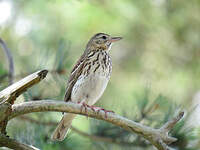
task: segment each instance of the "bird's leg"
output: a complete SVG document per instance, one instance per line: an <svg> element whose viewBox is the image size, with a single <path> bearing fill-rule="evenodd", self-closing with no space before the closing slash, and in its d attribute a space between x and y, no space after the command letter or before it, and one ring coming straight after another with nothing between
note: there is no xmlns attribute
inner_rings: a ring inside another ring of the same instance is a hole
<svg viewBox="0 0 200 150"><path fill-rule="evenodd" d="M87 112L87 107L91 107L89 105L84 102L78 101L78 104L81 104L81 113L84 107L85 109L86 114ZM88 115L87 116L88 118Z"/></svg>
<svg viewBox="0 0 200 150"><path fill-rule="evenodd" d="M90 109L90 106L84 102L82 104L82 108L83 106L85 109L87 120L89 117L89 116L87 112L87 108L89 107ZM82 109L81 107L81 112L82 110Z"/></svg>

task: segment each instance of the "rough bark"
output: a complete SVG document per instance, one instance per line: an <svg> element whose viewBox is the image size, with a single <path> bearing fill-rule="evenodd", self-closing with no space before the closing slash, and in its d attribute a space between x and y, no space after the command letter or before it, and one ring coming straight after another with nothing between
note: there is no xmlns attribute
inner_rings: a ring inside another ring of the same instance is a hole
<svg viewBox="0 0 200 150"><path fill-rule="evenodd" d="M36 112L56 111L59 112L67 112L72 113L79 114L106 121L123 128L131 132L136 133L142 136L153 144L157 149L162 150L168 150L169 148L167 145L171 143L176 141L178 139L169 136L168 133L174 126L183 116L184 112L180 112L176 117L169 121L162 127L159 129L155 129L141 124L128 119L118 115L114 113L107 113L106 118L105 116L105 112L103 111L94 111L88 107L87 112L82 109L82 105L81 104L77 104L70 102L66 102L51 100L42 100L38 101L30 102L26 102L19 104L14 104L12 108L12 112L9 116L8 118L9 120L15 117L29 113Z"/></svg>

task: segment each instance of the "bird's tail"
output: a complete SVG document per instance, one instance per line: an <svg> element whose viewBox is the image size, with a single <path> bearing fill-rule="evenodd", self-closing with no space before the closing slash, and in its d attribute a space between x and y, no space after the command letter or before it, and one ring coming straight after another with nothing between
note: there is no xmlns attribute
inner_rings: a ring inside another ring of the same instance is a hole
<svg viewBox="0 0 200 150"><path fill-rule="evenodd" d="M53 133L51 137L52 140L57 141L55 140L62 141L65 139L65 138L67 134L68 130L71 126L72 121L75 117L76 116L75 114L67 113L62 117L62 118L57 127Z"/></svg>

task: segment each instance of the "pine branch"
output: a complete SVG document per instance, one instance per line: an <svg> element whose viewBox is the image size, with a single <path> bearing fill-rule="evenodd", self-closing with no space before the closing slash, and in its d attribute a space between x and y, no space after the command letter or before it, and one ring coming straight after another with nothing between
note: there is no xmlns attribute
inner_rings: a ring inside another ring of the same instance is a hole
<svg viewBox="0 0 200 150"><path fill-rule="evenodd" d="M135 133L136 133L142 136L150 142L159 150L169 150L169 148L167 145L171 143L176 141L178 139L168 136L168 132L183 116L184 112L181 112L174 118L168 122L162 127L159 129L155 129L141 124L128 119L113 113L108 113L106 118L104 111L95 112L91 109L87 107L87 112L83 111L82 110L82 106L81 104L77 104L70 102L64 102L52 100L39 100L41 101L36 101L32 102L32 101L19 104L14 104L12 107L12 111L8 118L9 120L15 117L29 113L36 112L43 112L50 111L65 112L79 114L106 121L123 128L128 131ZM167 127L171 126L166 131L165 128L166 124L168 124Z"/></svg>

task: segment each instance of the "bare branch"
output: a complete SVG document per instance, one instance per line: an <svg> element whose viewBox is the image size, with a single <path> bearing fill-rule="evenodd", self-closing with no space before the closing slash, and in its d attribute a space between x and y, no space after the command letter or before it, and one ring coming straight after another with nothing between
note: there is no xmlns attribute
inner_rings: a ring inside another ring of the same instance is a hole
<svg viewBox="0 0 200 150"><path fill-rule="evenodd" d="M7 57L8 62L9 66L9 84L11 85L13 83L14 71L14 67L13 58L10 50L7 46L5 42L0 38L0 43L4 52Z"/></svg>
<svg viewBox="0 0 200 150"><path fill-rule="evenodd" d="M0 134L0 147L3 146L1 147L6 147L16 150L40 150L36 148L32 146L31 146L21 143L20 143L17 141L13 139L11 139L3 134Z"/></svg>
<svg viewBox="0 0 200 150"><path fill-rule="evenodd" d="M108 113L106 118L104 111L95 112L91 109L89 108L88 107L87 112L82 111L81 106L81 104L77 104L70 102L63 102L52 100L40 100L42 101L26 102L19 104L14 104L12 108L12 111L8 118L9 119L25 114L35 112L58 111L56 112L67 112L72 113L79 114L102 120L106 121L123 128L126 130L136 133L142 136L149 141L159 150L168 150L167 144L171 143L177 140L175 139L177 138L170 137L164 130L151 128L136 122L130 120L113 113Z"/></svg>
<svg viewBox="0 0 200 150"><path fill-rule="evenodd" d="M48 72L47 70L43 70L36 72L17 82L8 87L2 91L0 93L0 115L0 132L4 134L6 134L7 118L7 117L11 111L11 106L8 106L9 104L12 105L18 96L28 89L29 88L34 85L41 81L44 77L45 78Z"/></svg>
<svg viewBox="0 0 200 150"><path fill-rule="evenodd" d="M8 87L2 91L0 93L0 104L6 101L12 104L13 104L15 99L21 94L25 91L32 86L36 84L46 77L46 76L48 72L47 70L40 70L42 71L38 71L30 75L15 83Z"/></svg>

